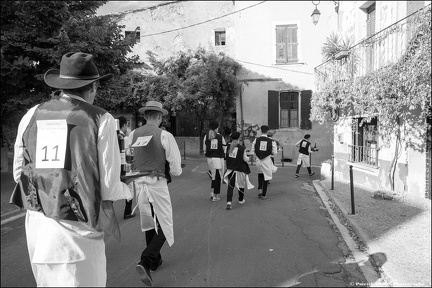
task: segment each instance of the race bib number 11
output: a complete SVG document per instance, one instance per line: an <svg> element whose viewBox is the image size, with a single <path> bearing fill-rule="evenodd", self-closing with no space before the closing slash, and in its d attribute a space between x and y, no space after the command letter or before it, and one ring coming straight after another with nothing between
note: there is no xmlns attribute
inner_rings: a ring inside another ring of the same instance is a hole
<svg viewBox="0 0 432 288"><path fill-rule="evenodd" d="M36 168L64 168L65 164L65 160L67 143L67 137L68 129L66 119L60 120L38 120L37 125L36 156Z"/></svg>

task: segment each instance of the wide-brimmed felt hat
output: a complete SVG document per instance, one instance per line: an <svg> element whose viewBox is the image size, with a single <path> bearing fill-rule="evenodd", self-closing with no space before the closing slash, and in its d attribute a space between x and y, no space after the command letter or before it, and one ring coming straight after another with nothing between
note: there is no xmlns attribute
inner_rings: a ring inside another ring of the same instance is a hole
<svg viewBox="0 0 432 288"><path fill-rule="evenodd" d="M80 52L70 52L63 55L60 65L60 70L56 69L51 69L46 72L44 76L44 81L48 86L59 89L75 89L83 87L96 81L105 81L111 78L113 74L107 74L101 77L93 60L93 55Z"/></svg>
<svg viewBox="0 0 432 288"><path fill-rule="evenodd" d="M168 114L168 111L162 108L162 103L161 103L157 101L147 101L144 107L140 108L139 111L140 113L144 113L146 111L150 110L162 112L162 113L164 116Z"/></svg>

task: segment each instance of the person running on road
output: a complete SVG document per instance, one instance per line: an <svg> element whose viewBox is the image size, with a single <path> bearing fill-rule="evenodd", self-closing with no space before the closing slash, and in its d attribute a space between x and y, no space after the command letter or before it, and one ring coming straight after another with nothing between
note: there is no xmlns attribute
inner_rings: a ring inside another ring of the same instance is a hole
<svg viewBox="0 0 432 288"><path fill-rule="evenodd" d="M116 131L116 122L113 116L102 108L93 105L100 82L110 79L112 74L100 76L91 54L79 52L70 52L62 56L59 69L49 69L44 76L44 81L50 87L62 90L49 100L30 109L20 121L14 149L14 179L18 184L11 199L14 204L27 209L25 225L27 243L31 267L38 287L43 286L63 287L68 286L106 286L107 277L104 232L110 233L120 240L120 228L116 219L112 202L123 199L132 199L132 194L127 185L120 181L121 160Z"/></svg>
<svg viewBox="0 0 432 288"><path fill-rule="evenodd" d="M267 133L269 129L267 125L261 125L261 131L262 135L254 140L251 148L251 152L255 154L257 158L256 160L256 164L258 175L258 190L262 190L262 192L259 192L258 197L263 200L267 199L267 189L268 181L272 179L272 173L276 173L277 168L272 162L270 155L275 155L277 152L277 147L276 142L267 136Z"/></svg>
<svg viewBox="0 0 432 288"><path fill-rule="evenodd" d="M299 154L297 162L297 166L296 171L295 178L298 178L299 176L298 174L302 165L302 164L307 168L309 175L309 176L313 176L316 173L311 171L310 162L310 154L315 151L319 151L317 150L319 149L311 148L311 143L309 142L310 136L310 134L306 134L302 140L298 141L295 145L300 148L299 149Z"/></svg>
<svg viewBox="0 0 432 288"><path fill-rule="evenodd" d="M240 204L245 204L244 193L245 186L248 189L253 189L254 187L249 181L250 168L247 162L249 158L246 154L245 147L239 143L240 133L236 131L231 133L230 138L231 136L232 141L227 145L226 160L227 169L224 175L224 179L227 184L228 182L227 195L227 204L226 209L230 210L232 206L233 190L237 187L239 195L238 199Z"/></svg>
<svg viewBox="0 0 432 288"><path fill-rule="evenodd" d="M141 280L145 285L152 286L153 280L151 276L151 272L155 272L163 262L160 252L163 245L166 240L171 247L174 242L173 220L171 200L168 188L168 181L170 181L170 175L178 176L182 174L181 155L175 139L172 134L165 130L160 128L162 121L162 117L168 114L168 111L162 108L162 103L155 101L148 101L145 106L139 109L140 113L144 114L146 124L132 131L128 139L127 146L134 148L133 173L138 173L134 177L129 179L129 181L135 181L137 197L137 205L140 211L141 229L145 234L147 247L141 253L141 259L136 267L136 271L141 275Z"/></svg>
<svg viewBox="0 0 432 288"><path fill-rule="evenodd" d="M209 124L210 130L204 137L203 142L203 146L207 160L208 165L210 170L212 174L211 189L212 189L211 196L212 201L220 201L220 193L222 177L224 169L224 161L226 146L225 140L218 132L219 123L216 121L211 121Z"/></svg>

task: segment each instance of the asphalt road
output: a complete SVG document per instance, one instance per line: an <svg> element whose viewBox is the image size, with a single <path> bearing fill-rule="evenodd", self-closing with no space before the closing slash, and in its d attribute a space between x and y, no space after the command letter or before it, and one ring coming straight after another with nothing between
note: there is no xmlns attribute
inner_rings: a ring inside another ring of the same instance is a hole
<svg viewBox="0 0 432 288"><path fill-rule="evenodd" d="M164 262L157 272L152 273L154 286L191 287L227 286L284 287L349 287L356 283L367 283L356 262L345 261L350 252L312 185L312 179L319 179L319 170L314 177L310 178L303 167L300 178L294 179L295 167L280 167L269 185L267 201L257 198L257 188L246 191L245 204L239 205L235 190L232 210L226 210L226 185L222 185L221 202L210 202L210 180L206 173L208 164L202 160L187 160L182 176L173 178L173 182L169 185L173 204L175 244L170 248L166 243L161 251ZM122 243L106 235L107 270L108 274L107 287L137 287L144 286L135 270L141 252L145 247L145 238L140 229L139 217L126 220L122 218L125 201L119 201L114 204L121 228L122 236ZM20 218L1 226L1 286L16 287L24 287L35 286L27 252L24 227L24 218ZM256 168L252 166L251 183L257 185Z"/></svg>

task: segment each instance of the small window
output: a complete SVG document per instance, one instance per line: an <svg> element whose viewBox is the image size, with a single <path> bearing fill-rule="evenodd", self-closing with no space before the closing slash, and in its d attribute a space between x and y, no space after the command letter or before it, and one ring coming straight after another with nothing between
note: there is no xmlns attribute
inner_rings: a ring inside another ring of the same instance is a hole
<svg viewBox="0 0 432 288"><path fill-rule="evenodd" d="M125 38L131 37L131 38L135 37L135 43L140 43L140 31L125 31Z"/></svg>
<svg viewBox="0 0 432 288"><path fill-rule="evenodd" d="M299 92L282 92L280 95L280 127L282 128L295 127L299 127L299 108L298 104Z"/></svg>
<svg viewBox="0 0 432 288"><path fill-rule="evenodd" d="M372 118L370 122L363 121L363 118L354 118L352 124L352 141L353 145L349 145L349 161L356 163L360 163L372 166L378 166L378 155L379 151L378 146L378 121L377 117Z"/></svg>
<svg viewBox="0 0 432 288"><path fill-rule="evenodd" d="M312 90L292 91L276 91L268 90L268 125L270 129L289 128L298 128L307 130L312 129L312 124L310 120L310 115L311 105L310 101L312 93Z"/></svg>
<svg viewBox="0 0 432 288"><path fill-rule="evenodd" d="M298 28L296 24L291 24L289 25L280 25L276 26L276 63L286 64L289 63L295 63L299 61L298 56Z"/></svg>
<svg viewBox="0 0 432 288"><path fill-rule="evenodd" d="M224 31L215 31L215 46L219 46L226 45L226 31L222 30Z"/></svg>

